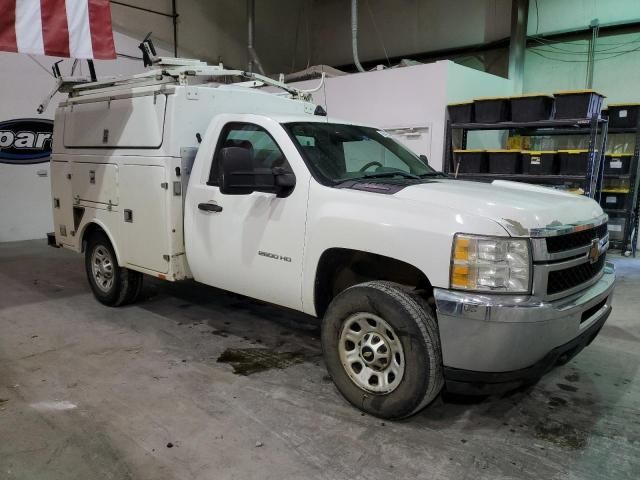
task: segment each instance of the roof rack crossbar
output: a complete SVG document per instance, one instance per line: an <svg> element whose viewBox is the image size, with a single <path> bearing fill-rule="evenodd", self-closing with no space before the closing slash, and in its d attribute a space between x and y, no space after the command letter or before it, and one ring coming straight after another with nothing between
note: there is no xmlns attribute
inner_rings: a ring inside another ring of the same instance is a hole
<svg viewBox="0 0 640 480"><path fill-rule="evenodd" d="M93 90L114 86L134 85L138 83L147 82L152 79L156 79L158 83L173 83L167 77L171 77L176 84L186 84L189 77L240 77L256 81L255 86L266 85L282 89L297 98L309 99L309 92L292 87L282 82L260 74L236 69L226 69L222 66L210 65L195 63L191 65L170 66L166 68L152 69L140 74L136 74L128 77L116 78L100 81L87 83L71 87L72 96L90 93ZM250 86L245 81L244 86Z"/></svg>

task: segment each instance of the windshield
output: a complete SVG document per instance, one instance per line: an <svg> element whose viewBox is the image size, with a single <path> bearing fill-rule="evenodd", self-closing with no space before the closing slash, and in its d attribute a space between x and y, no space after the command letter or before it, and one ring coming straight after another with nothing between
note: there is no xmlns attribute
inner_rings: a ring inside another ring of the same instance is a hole
<svg viewBox="0 0 640 480"><path fill-rule="evenodd" d="M313 122L298 122L283 124L311 168L322 177L332 183L338 183L349 180L396 177L417 179L438 174L430 167L422 160L390 137L388 133L372 128L354 125Z"/></svg>

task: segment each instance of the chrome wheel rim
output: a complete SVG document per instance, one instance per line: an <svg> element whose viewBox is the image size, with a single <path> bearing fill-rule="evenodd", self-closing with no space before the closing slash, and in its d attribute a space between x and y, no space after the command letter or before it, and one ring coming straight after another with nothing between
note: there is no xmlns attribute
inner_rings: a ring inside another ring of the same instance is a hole
<svg viewBox="0 0 640 480"><path fill-rule="evenodd" d="M94 250L91 257L92 274L95 283L101 291L108 292L113 285L114 279L114 262L110 252L107 248L99 244Z"/></svg>
<svg viewBox="0 0 640 480"><path fill-rule="evenodd" d="M365 312L360 312L350 316L343 324L340 334L339 345L339 353L341 362L345 371L354 384L363 390L375 393L389 393L396 389L402 380L405 368L405 358L401 342L393 328L379 316Z"/></svg>

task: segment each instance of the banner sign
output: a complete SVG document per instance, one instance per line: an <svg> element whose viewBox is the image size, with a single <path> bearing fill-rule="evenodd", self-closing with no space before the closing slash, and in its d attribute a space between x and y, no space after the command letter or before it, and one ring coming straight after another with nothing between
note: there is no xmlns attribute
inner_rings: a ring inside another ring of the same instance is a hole
<svg viewBox="0 0 640 480"><path fill-rule="evenodd" d="M0 50L14 52L61 57L70 57L80 59L116 59L116 54L114 46L110 0L0 0Z"/></svg>
<svg viewBox="0 0 640 480"><path fill-rule="evenodd" d="M51 154L52 144L53 120L27 118L25 119L16 119L0 122L0 163L11 164L32 164L48 162Z"/></svg>

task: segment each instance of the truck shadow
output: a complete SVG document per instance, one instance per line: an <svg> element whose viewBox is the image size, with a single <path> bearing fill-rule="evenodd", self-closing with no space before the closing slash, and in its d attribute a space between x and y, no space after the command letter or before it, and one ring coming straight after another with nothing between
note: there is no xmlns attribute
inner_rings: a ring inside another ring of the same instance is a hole
<svg viewBox="0 0 640 480"><path fill-rule="evenodd" d="M261 347L300 354L305 360L318 361L322 355L320 340L320 320L305 314L190 281L171 284L153 279L145 280L145 286L138 306L168 318L180 325L207 325L212 329L211 334L224 338L237 337L256 347Z"/></svg>

